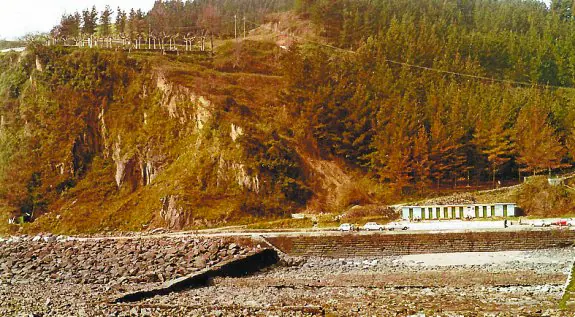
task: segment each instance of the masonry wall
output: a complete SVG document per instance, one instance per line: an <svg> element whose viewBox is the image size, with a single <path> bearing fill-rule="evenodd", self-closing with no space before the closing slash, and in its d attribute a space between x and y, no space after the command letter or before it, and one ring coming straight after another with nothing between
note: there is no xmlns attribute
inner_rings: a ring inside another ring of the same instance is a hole
<svg viewBox="0 0 575 317"><path fill-rule="evenodd" d="M475 252L542 249L573 246L575 242L575 231L569 230L552 230L538 231L532 231L465 232L443 233L400 233L396 234L384 233L363 234L351 233L332 234L328 235L265 237L269 242L282 251L288 254L298 256L340 257L401 255L429 253L466 252Z"/></svg>

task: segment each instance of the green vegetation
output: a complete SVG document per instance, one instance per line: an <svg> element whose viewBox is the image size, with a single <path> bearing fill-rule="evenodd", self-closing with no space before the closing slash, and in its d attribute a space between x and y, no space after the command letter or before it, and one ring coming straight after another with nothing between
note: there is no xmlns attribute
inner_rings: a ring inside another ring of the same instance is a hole
<svg viewBox="0 0 575 317"><path fill-rule="evenodd" d="M23 228L28 231L91 232L114 230L137 230L165 224L161 214L163 202L174 196L182 218L174 226L200 228L229 223L243 224L250 220L282 216L305 205L311 194L300 159L288 141L279 135L276 128L267 121L253 120L274 110L260 106L275 104L274 90L281 78L260 73L278 71L277 47L268 43L246 41L233 47L223 46L216 60L203 56L160 56L147 53L130 55L102 50L84 50L32 46L19 64L13 55L4 56L2 72L2 97L6 102L1 109L3 124L0 141L4 144L0 157L5 163L0 175L2 201L9 213L29 215L37 220ZM238 72L227 68L238 51L244 64ZM251 56L241 51L256 52L253 63L244 61ZM36 69L36 58L42 69Z"/></svg>
<svg viewBox="0 0 575 317"><path fill-rule="evenodd" d="M561 185L553 186L549 184L546 177L535 177L523 184L517 195L517 203L523 209L526 214L533 216L554 216L573 215L575 211L575 190L569 188Z"/></svg>
<svg viewBox="0 0 575 317"><path fill-rule="evenodd" d="M248 225L244 228L249 229L285 229L310 228L313 226L313 222L309 219L281 219L281 220L262 222L260 222L253 224Z"/></svg>
<svg viewBox="0 0 575 317"><path fill-rule="evenodd" d="M572 310L575 308L572 303L569 302L571 301L574 291L575 293L575 265L574 265L571 270L570 275L570 281L566 288L560 301L559 302L559 308L563 310Z"/></svg>
<svg viewBox="0 0 575 317"><path fill-rule="evenodd" d="M114 12L108 5L100 13L95 6L72 14L64 14L59 25L55 26L51 32L53 37L66 41L80 38L118 36L134 41L140 37L152 37L159 42L167 42L168 38L177 34L181 36L210 36L212 43L214 36L227 38L234 37L236 29L234 27L234 17L236 17L237 31L243 32L244 17L247 24L247 30L251 29L254 23L260 23L264 22L268 14L285 11L291 8L293 0L238 0L234 1L218 0L196 0L192 1L170 0L166 1L155 1L153 8L148 12L144 12L140 9L134 8L127 11L117 8L114 22L111 17Z"/></svg>
<svg viewBox="0 0 575 317"><path fill-rule="evenodd" d="M14 41L0 40L0 50L8 49L10 48L23 47L27 44L25 42L21 41Z"/></svg>
<svg viewBox="0 0 575 317"><path fill-rule="evenodd" d="M512 182L526 175L557 172L575 163L575 24L569 4L553 2L551 9L536 1L343 0L191 1L158 1L150 12L120 10L117 20L112 22L110 7L100 14L95 8L64 17L53 35L63 37L121 35L128 39L151 36L174 36L195 29L206 38L215 38L219 45L212 53L202 52L170 56L151 53L31 45L25 54L12 53L0 55L0 202L2 214L24 215L37 220L24 230L50 230L62 232L87 232L107 230L137 230L167 224L176 228L200 228L222 225L255 223L270 218L278 226L298 226L307 223L276 219L304 210L346 215L344 220L389 219L390 212L376 206L437 195L436 190L467 185L496 187L498 181ZM483 200L515 198L529 215L558 215L572 209L573 193L566 187L553 187L536 178L514 193L495 193L483 196ZM240 12L255 22L293 21L266 38L261 27L253 39L233 41L233 16ZM285 34L310 34L313 41ZM332 216L319 224L337 221ZM284 13L293 6L297 12Z"/></svg>
<svg viewBox="0 0 575 317"><path fill-rule="evenodd" d="M354 53L321 47L307 47L292 51L288 57L291 73L287 75L289 86L284 101L292 105L292 114L300 123L293 132L300 139L314 138L323 154L344 158L348 164L366 169L379 181L392 183L399 193L407 194L434 184L492 181L517 178L518 173L536 173L571 165L573 156L569 140L573 134L572 70L558 65L569 65L573 51L567 48L574 44L571 35L575 29L572 19L562 19L554 9L548 10L541 3L508 1L500 2L472 1L465 4L433 1L303 1L301 12L324 26L325 35L331 42L346 48L358 48ZM437 71L446 71L493 78L498 80L527 82L527 85L477 79ZM402 62L438 70L434 71L393 63L386 60ZM547 84L567 87L558 89ZM336 22L338 15L345 18ZM348 28L348 23L359 23Z"/></svg>

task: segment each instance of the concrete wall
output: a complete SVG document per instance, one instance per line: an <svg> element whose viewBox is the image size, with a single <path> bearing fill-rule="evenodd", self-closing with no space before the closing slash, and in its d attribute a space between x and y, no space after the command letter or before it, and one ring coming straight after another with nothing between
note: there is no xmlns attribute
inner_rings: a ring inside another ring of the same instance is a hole
<svg viewBox="0 0 575 317"><path fill-rule="evenodd" d="M439 233L398 233L394 234L386 233L364 234L350 233L310 236L295 236L265 237L268 241L282 251L291 255L304 256L339 257L400 255L430 253L469 252L501 251L510 250L529 250L573 246L575 241L575 231L567 230L557 230L533 231L528 230L524 231L469 232Z"/></svg>
<svg viewBox="0 0 575 317"><path fill-rule="evenodd" d="M466 230L489 229L505 229L504 220L488 221L469 221L463 220L452 219L448 220L428 220L420 222L408 222L409 231L429 231L452 230Z"/></svg>

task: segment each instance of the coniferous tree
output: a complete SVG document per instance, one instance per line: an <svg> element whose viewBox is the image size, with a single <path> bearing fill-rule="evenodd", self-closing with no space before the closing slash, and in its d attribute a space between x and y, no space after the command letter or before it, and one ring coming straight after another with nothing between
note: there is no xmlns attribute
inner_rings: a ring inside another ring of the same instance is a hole
<svg viewBox="0 0 575 317"><path fill-rule="evenodd" d="M105 6L105 10L101 12L100 19L100 34L102 37L106 37L110 36L111 32L111 28L110 27L111 23L111 19L112 11L109 5Z"/></svg>
<svg viewBox="0 0 575 317"><path fill-rule="evenodd" d="M420 189L424 189L430 185L431 175L431 167L432 163L429 157L429 139L428 134L424 126L420 126L413 142L412 159L413 164L413 168L414 182Z"/></svg>
<svg viewBox="0 0 575 317"><path fill-rule="evenodd" d="M127 23L127 33L128 37L130 40L134 40L136 38L139 31L139 25L138 17L136 11L132 8L129 13Z"/></svg>
<svg viewBox="0 0 575 317"><path fill-rule="evenodd" d="M85 9L87 10L83 10L82 15L82 19L83 23L82 28L82 33L91 36L95 33L96 29L97 21L97 13L96 8L94 5L91 10Z"/></svg>
<svg viewBox="0 0 575 317"><path fill-rule="evenodd" d="M398 194L402 193L405 189L413 185L414 168L413 153L413 135L411 134L415 129L415 115L413 111L413 105L409 100L404 97L390 104L397 109L388 116L386 111L383 107L377 114L377 132L374 136L374 146L375 152L370 156L372 159L372 166L375 166L380 179L386 181L393 183Z"/></svg>
<svg viewBox="0 0 575 317"><path fill-rule="evenodd" d="M473 141L478 148L480 153L485 156L486 159L489 164L489 168L492 175L493 186L495 186L496 176L503 165L510 161L513 154L513 146L511 140L511 131L504 128L504 123L498 120L487 120L478 124L478 131L475 133Z"/></svg>
<svg viewBox="0 0 575 317"><path fill-rule="evenodd" d="M115 24L115 29L116 33L120 35L124 35L126 33L127 17L127 13L119 7L117 9Z"/></svg>
<svg viewBox="0 0 575 317"><path fill-rule="evenodd" d="M352 15L349 11L345 10L344 9L343 18L343 26L340 35L339 45L342 47L347 48L352 48L351 41L352 43L353 35L352 33L353 31Z"/></svg>
<svg viewBox="0 0 575 317"><path fill-rule="evenodd" d="M457 134L452 130L450 131L449 126L443 123L437 115L431 123L430 134L430 153L429 155L432 162L431 174L438 186L439 186L442 181L447 179L451 176L458 178L463 172L461 169L464 159L464 155L461 150L463 145Z"/></svg>
<svg viewBox="0 0 575 317"><path fill-rule="evenodd" d="M548 117L549 113L541 106L530 105L521 109L515 125L515 141L518 153L517 161L527 171L535 174L541 171L554 169L562 166L562 160L565 153L565 148L560 142L559 138L556 134L555 130L548 122Z"/></svg>
<svg viewBox="0 0 575 317"><path fill-rule="evenodd" d="M60 25L55 28L53 33L56 37L67 38L76 38L79 36L81 19L79 13L77 12L72 15L62 15Z"/></svg>

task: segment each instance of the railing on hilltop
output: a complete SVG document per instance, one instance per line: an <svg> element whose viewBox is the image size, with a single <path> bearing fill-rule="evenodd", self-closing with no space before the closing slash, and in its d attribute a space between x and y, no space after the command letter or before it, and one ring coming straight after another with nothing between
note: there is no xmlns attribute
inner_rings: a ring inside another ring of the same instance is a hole
<svg viewBox="0 0 575 317"><path fill-rule="evenodd" d="M156 36L140 37L133 39L122 37L97 37L75 38L50 38L44 43L48 46L60 46L78 48L91 48L114 49L119 49L129 51L135 50L140 51L149 51L178 54L181 52L206 52L206 47L205 43L207 38L206 36L183 36L175 35L171 36L155 37Z"/></svg>

